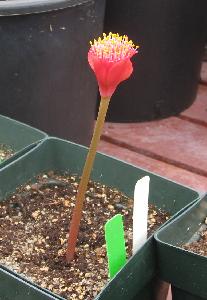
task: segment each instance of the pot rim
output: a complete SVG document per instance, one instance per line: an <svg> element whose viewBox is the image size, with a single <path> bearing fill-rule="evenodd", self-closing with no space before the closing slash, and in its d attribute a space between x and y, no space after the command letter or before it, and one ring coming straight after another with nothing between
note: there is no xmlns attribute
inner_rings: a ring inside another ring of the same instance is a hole
<svg viewBox="0 0 207 300"><path fill-rule="evenodd" d="M35 14L53 11L82 5L83 4L90 2L92 2L92 0L10 0L6 1L0 1L0 16L11 16L18 15Z"/></svg>

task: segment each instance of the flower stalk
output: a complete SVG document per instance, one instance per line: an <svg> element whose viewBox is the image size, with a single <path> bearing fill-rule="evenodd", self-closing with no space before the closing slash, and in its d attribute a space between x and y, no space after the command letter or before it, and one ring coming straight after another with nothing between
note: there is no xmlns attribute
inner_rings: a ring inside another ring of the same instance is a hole
<svg viewBox="0 0 207 300"><path fill-rule="evenodd" d="M88 183L92 169L97 149L105 119L108 108L109 103L111 98L105 98L101 97L98 116L97 119L93 135L89 150L84 167L82 175L80 182L76 199L76 203L73 214L71 222L69 234L68 245L66 253L66 258L67 262L73 261L76 246L82 212L83 205Z"/></svg>

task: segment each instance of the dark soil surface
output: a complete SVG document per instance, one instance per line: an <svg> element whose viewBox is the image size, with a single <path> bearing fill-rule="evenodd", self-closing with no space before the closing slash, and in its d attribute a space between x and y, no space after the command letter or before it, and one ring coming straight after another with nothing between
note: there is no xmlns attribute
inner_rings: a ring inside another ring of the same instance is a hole
<svg viewBox="0 0 207 300"><path fill-rule="evenodd" d="M132 242L132 213L133 201L121 193L116 189L107 187L98 183L90 182L88 186L76 254L75 260L68 264L65 262L65 256L68 234L68 230L72 211L75 205L75 199L77 191L79 179L75 176L67 175L59 175L49 172L50 173L38 176L36 183L29 183L17 190L15 194L8 199L0 203L0 263L27 277L44 288L46 288L70 300L75 299L92 300L100 291L106 283L108 279L107 260L105 248L104 233L103 228L107 220L119 212L123 215L126 238L126 244L128 255L131 256ZM169 215L161 211L150 205L148 223L149 231L149 235L153 233L156 229L168 219Z"/></svg>
<svg viewBox="0 0 207 300"><path fill-rule="evenodd" d="M186 250L194 252L203 256L207 256L207 226L205 226L205 229L198 233L199 235L199 237L197 241L184 245L183 248ZM207 224L207 217L205 223Z"/></svg>
<svg viewBox="0 0 207 300"><path fill-rule="evenodd" d="M13 155L14 153L14 151L8 146L4 144L0 144L0 163L6 159L7 159Z"/></svg>

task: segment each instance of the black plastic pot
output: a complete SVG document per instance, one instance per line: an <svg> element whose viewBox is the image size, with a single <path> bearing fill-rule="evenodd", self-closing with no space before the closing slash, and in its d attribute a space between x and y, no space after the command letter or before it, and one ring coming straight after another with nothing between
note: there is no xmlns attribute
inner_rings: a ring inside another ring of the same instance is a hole
<svg viewBox="0 0 207 300"><path fill-rule="evenodd" d="M0 77L0 90L1 96L0 113L27 123L56 136L72 140L82 144L88 145L90 141L95 117L97 94L97 85L87 61L87 55L90 40L99 35L102 31L105 6L105 0L14 0L10 1L0 1Z"/></svg>
<svg viewBox="0 0 207 300"><path fill-rule="evenodd" d="M134 64L134 72L132 77L124 83L122 83L114 95L110 105L107 120L115 122L124 122L147 121L166 117L176 115L191 105L195 98L198 86L201 63L203 55L206 36L206 22L207 0L198 0L133 0L129 1L121 0L107 0L106 5L105 32L112 31L127 34L135 43L140 45L139 54L133 58Z"/></svg>
<svg viewBox="0 0 207 300"><path fill-rule="evenodd" d="M206 61L207 61L207 45L206 43L205 48L203 60Z"/></svg>
<svg viewBox="0 0 207 300"><path fill-rule="evenodd" d="M1 168L9 163L13 161L38 144L41 140L45 139L47 135L43 132L37 129L31 127L27 125L4 116L0 116L0 143L10 147L13 151L14 155L7 159L1 162L0 163L0 168Z"/></svg>
<svg viewBox="0 0 207 300"><path fill-rule="evenodd" d="M182 290L183 289L179 289L173 286L172 289L172 299L175 300L175 299L178 300L202 300L206 298L202 298L197 296L192 295L192 294Z"/></svg>
<svg viewBox="0 0 207 300"><path fill-rule="evenodd" d="M188 242L199 229L207 216L207 195L203 199L192 206L164 228L161 229L155 236L157 244L159 275L165 280L172 284L173 300L202 300L207 299L207 287L206 283L207 273L207 257L202 256L187 250L182 249L180 246Z"/></svg>
<svg viewBox="0 0 207 300"><path fill-rule="evenodd" d="M136 181L142 176L149 175L151 179L151 185L149 198L150 202L174 215L194 201L198 199L199 195L194 191L151 173L102 154L97 155L91 179L117 188L131 197L133 197L134 189ZM72 173L81 174L87 152L87 148L61 140L53 138L48 138L37 147L33 149L23 156L0 171L0 200L2 200L10 194L15 191L16 187L26 182L37 174L51 170L63 171L68 171ZM129 260L125 266L109 283L96 298L96 300L133 300L137 299L151 300L153 292L152 286L156 273L157 268L153 237L151 236L142 248ZM0 271L0 299L14 300L27 299L33 300L52 299L63 299L35 285L3 267ZM11 283L13 290L7 288ZM27 292L30 293L28 298L25 296ZM45 299L45 292L48 296ZM13 279L16 275L16 281Z"/></svg>

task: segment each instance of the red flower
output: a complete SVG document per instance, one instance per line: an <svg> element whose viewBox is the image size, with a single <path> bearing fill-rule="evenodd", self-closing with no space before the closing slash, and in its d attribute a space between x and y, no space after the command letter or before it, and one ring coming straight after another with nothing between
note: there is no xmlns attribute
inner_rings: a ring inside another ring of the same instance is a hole
<svg viewBox="0 0 207 300"><path fill-rule="evenodd" d="M109 33L109 35L103 34L103 38L98 38L98 41L94 40L93 45L91 42L91 47L88 53L88 61L97 78L100 93L103 98L107 97L111 97L119 83L129 78L133 71L133 67L130 58L137 53L137 49L131 40L129 41L127 36L119 36L119 34L115 34Z"/></svg>

